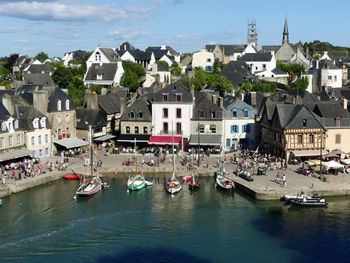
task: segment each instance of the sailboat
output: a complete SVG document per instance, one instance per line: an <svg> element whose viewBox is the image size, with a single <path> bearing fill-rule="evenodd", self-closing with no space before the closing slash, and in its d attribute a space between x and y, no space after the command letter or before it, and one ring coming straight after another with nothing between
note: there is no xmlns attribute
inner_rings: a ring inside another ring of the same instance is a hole
<svg viewBox="0 0 350 263"><path fill-rule="evenodd" d="M215 186L220 188L221 189L232 191L235 187L234 183L230 174L226 171L224 167L222 167L218 170L216 171L215 176L216 183Z"/></svg>
<svg viewBox="0 0 350 263"><path fill-rule="evenodd" d="M193 171L192 173L192 177L190 182L188 186L189 186L189 190L193 190L191 191L198 190L200 188L200 184L199 182L195 177Z"/></svg>
<svg viewBox="0 0 350 263"><path fill-rule="evenodd" d="M85 196L90 196L100 191L102 187L102 183L101 180L98 175L94 176L93 175L93 157L92 136L92 129L91 125L89 125L90 143L90 166L91 170L90 179L86 179L85 176L82 176L82 179L78 189L76 192L76 196L80 197Z"/></svg>
<svg viewBox="0 0 350 263"><path fill-rule="evenodd" d="M132 191L136 190L140 190L144 188L146 184L146 180L145 180L144 176L139 175L138 172L137 152L136 147L136 137L135 139L134 147L135 149L135 161L136 171L135 176L132 176L128 178L127 185L128 190L132 190Z"/></svg>
<svg viewBox="0 0 350 263"><path fill-rule="evenodd" d="M172 134L172 156L173 168L172 175L171 179L167 182L166 187L166 191L171 194L174 194L182 190L182 186L179 180L176 178L175 173L175 157L174 146L174 142L173 131Z"/></svg>

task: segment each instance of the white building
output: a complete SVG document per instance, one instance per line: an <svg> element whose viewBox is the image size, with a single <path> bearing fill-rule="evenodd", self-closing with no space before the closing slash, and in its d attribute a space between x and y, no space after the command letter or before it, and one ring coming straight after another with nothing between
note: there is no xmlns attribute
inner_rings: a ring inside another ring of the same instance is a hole
<svg viewBox="0 0 350 263"><path fill-rule="evenodd" d="M224 105L223 131L224 141L223 139L225 151L228 151L240 148L246 148L255 149L256 145L256 134L255 117L257 113L257 110L241 100L236 97L230 96L225 96L223 105Z"/></svg>
<svg viewBox="0 0 350 263"><path fill-rule="evenodd" d="M192 60L192 68L201 68L206 71L210 71L210 73L213 69L213 65L215 61L215 57L213 53L209 52L205 49L202 49L201 51L193 53Z"/></svg>
<svg viewBox="0 0 350 263"><path fill-rule="evenodd" d="M87 68L87 69L94 63L100 63L98 64L105 63L114 63L120 61L120 57L117 53L113 48L105 48L97 47L86 62Z"/></svg>
<svg viewBox="0 0 350 263"><path fill-rule="evenodd" d="M149 87L156 81L167 84L170 83L171 77L171 72L160 64L156 63L154 63L151 70L146 72L146 79L144 83L143 82L143 87L145 88Z"/></svg>
<svg viewBox="0 0 350 263"><path fill-rule="evenodd" d="M182 146L186 145L191 135L191 121L193 109L193 95L178 81L167 86L153 95L152 108L152 136L150 140L150 144L156 144L160 145L167 140L168 140L166 144L171 144L171 135L174 134L174 136L181 137Z"/></svg>
<svg viewBox="0 0 350 263"><path fill-rule="evenodd" d="M342 79L343 69L336 66L336 62L335 61L325 60L321 60L320 62L319 60L320 80L320 85L326 87L337 88L341 88L342 86Z"/></svg>
<svg viewBox="0 0 350 263"><path fill-rule="evenodd" d="M276 59L273 51L270 53L247 53L242 56L241 61L246 62L250 68L252 75L256 72L265 71L271 71L276 68Z"/></svg>

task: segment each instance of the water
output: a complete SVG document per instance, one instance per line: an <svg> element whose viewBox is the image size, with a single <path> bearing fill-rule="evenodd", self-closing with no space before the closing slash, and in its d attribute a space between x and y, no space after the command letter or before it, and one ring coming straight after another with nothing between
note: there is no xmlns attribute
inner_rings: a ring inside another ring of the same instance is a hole
<svg viewBox="0 0 350 263"><path fill-rule="evenodd" d="M331 199L327 209L298 209L285 206L280 201L266 202L256 201L240 193L230 194L215 190L213 178L201 178L201 188L197 194L191 194L186 187L173 198L164 191L163 179L155 179L153 187L144 189L138 192L125 192L126 178L109 179L111 188L90 198L76 200L72 199L79 182L61 180L14 195L3 199L3 205L0 209L0 262L183 262L350 262L350 199L346 198Z"/></svg>

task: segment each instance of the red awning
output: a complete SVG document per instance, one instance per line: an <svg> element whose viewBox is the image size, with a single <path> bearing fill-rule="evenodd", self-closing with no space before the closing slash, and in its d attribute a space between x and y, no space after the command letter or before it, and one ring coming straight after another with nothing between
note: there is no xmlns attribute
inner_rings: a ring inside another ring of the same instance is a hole
<svg viewBox="0 0 350 263"><path fill-rule="evenodd" d="M148 143L150 144L157 145L171 145L172 143L172 136L152 136L149 141ZM174 145L178 145L179 144L181 140L181 136L174 136Z"/></svg>

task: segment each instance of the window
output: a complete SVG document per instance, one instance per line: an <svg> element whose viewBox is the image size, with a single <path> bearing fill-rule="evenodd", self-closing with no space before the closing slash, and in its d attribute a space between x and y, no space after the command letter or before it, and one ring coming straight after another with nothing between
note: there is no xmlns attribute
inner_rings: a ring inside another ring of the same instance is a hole
<svg viewBox="0 0 350 263"><path fill-rule="evenodd" d="M177 122L179 123L176 123L176 134L182 134L182 128L181 123Z"/></svg>
<svg viewBox="0 0 350 263"><path fill-rule="evenodd" d="M168 134L168 124L169 123L165 122L163 124L163 132L164 134Z"/></svg>
<svg viewBox="0 0 350 263"><path fill-rule="evenodd" d="M1 125L1 129L2 131L6 131L6 122L3 122Z"/></svg>
<svg viewBox="0 0 350 263"><path fill-rule="evenodd" d="M336 118L336 127L340 127L341 123L341 119L338 115Z"/></svg>
<svg viewBox="0 0 350 263"><path fill-rule="evenodd" d="M97 74L96 79L98 80L102 80L102 74Z"/></svg>
<svg viewBox="0 0 350 263"><path fill-rule="evenodd" d="M137 126L135 126L134 129L135 134L139 134L139 127Z"/></svg>
<svg viewBox="0 0 350 263"><path fill-rule="evenodd" d="M148 128L149 127L145 126L143 128L143 133L146 134L148 133Z"/></svg>
<svg viewBox="0 0 350 263"><path fill-rule="evenodd" d="M211 118L216 118L216 112L217 114L216 110L212 110L211 113Z"/></svg>
<svg viewBox="0 0 350 263"><path fill-rule="evenodd" d="M307 125L307 121L308 120L304 119L302 121L302 126L304 129Z"/></svg>
<svg viewBox="0 0 350 263"><path fill-rule="evenodd" d="M211 72L212 70L212 66L206 66L205 69L205 71L207 71Z"/></svg>
<svg viewBox="0 0 350 263"><path fill-rule="evenodd" d="M243 125L242 128L242 132L247 133L251 132L250 131L250 125L249 124L247 125Z"/></svg>
<svg viewBox="0 0 350 263"><path fill-rule="evenodd" d="M69 118L70 120L69 116L70 117L67 113L66 118L66 123L69 123Z"/></svg>
<svg viewBox="0 0 350 263"><path fill-rule="evenodd" d="M263 64L262 67L265 71L266 68L266 64Z"/></svg>
<svg viewBox="0 0 350 263"><path fill-rule="evenodd" d="M35 139L33 135L31 138L31 145L34 146L35 144Z"/></svg>
<svg viewBox="0 0 350 263"><path fill-rule="evenodd" d="M59 115L58 114L57 119L58 124L61 124L61 116Z"/></svg>
<svg viewBox="0 0 350 263"><path fill-rule="evenodd" d="M126 133L129 134L130 134L130 126L126 126Z"/></svg>
<svg viewBox="0 0 350 263"><path fill-rule="evenodd" d="M314 143L314 135L311 135L310 133L309 138L309 143L312 144Z"/></svg>
<svg viewBox="0 0 350 263"><path fill-rule="evenodd" d="M332 76L328 76L328 80L332 80Z"/></svg>
<svg viewBox="0 0 350 263"><path fill-rule="evenodd" d="M59 99L57 102L57 110L60 111L61 111L61 102Z"/></svg>
<svg viewBox="0 0 350 263"><path fill-rule="evenodd" d="M207 58L207 62L211 62L211 58Z"/></svg>
<svg viewBox="0 0 350 263"><path fill-rule="evenodd" d="M13 122L11 121L8 122L8 127L9 131L12 131L13 127Z"/></svg>
<svg viewBox="0 0 350 263"><path fill-rule="evenodd" d="M130 112L129 117L133 119L134 119L135 115L134 116L134 112Z"/></svg>
<svg viewBox="0 0 350 263"><path fill-rule="evenodd" d="M48 137L48 134L45 134L45 143L47 144L49 140L48 139L49 135Z"/></svg>
<svg viewBox="0 0 350 263"><path fill-rule="evenodd" d="M0 137L0 148L3 149L5 148L5 144L4 137Z"/></svg>
<svg viewBox="0 0 350 263"><path fill-rule="evenodd" d="M17 136L17 145L20 145L21 143L21 137L19 133Z"/></svg>
<svg viewBox="0 0 350 263"><path fill-rule="evenodd" d="M204 118L205 117L205 113L203 109L202 109L200 110L199 111L199 118Z"/></svg>
<svg viewBox="0 0 350 263"><path fill-rule="evenodd" d="M38 137L38 144L41 145L42 143L42 136L40 134Z"/></svg>
<svg viewBox="0 0 350 263"><path fill-rule="evenodd" d="M247 118L249 117L249 110L245 108L243 111L244 117Z"/></svg>
<svg viewBox="0 0 350 263"><path fill-rule="evenodd" d="M337 81L337 76L335 74L334 79L334 81Z"/></svg>
<svg viewBox="0 0 350 263"><path fill-rule="evenodd" d="M176 118L181 118L181 109L177 108L179 109L176 109Z"/></svg>
<svg viewBox="0 0 350 263"><path fill-rule="evenodd" d="M138 117L141 118L143 117L143 113L141 111L138 113Z"/></svg>
<svg viewBox="0 0 350 263"><path fill-rule="evenodd" d="M168 118L168 110L169 109L165 108L163 110L163 118Z"/></svg>
<svg viewBox="0 0 350 263"><path fill-rule="evenodd" d="M216 125L210 125L210 129L211 133L215 134L216 132Z"/></svg>
<svg viewBox="0 0 350 263"><path fill-rule="evenodd" d="M96 52L95 55L95 61L101 61L101 54L98 52Z"/></svg>
<svg viewBox="0 0 350 263"><path fill-rule="evenodd" d="M336 134L335 141L336 144L340 144L341 142L341 134Z"/></svg>
<svg viewBox="0 0 350 263"><path fill-rule="evenodd" d="M13 147L13 136L9 136L9 147Z"/></svg>
<svg viewBox="0 0 350 263"><path fill-rule="evenodd" d="M297 135L297 142L298 144L302 144L303 143L302 136L303 135Z"/></svg>
<svg viewBox="0 0 350 263"><path fill-rule="evenodd" d="M231 125L231 133L238 133L239 131L239 126L237 125Z"/></svg>
<svg viewBox="0 0 350 263"><path fill-rule="evenodd" d="M68 110L69 110L70 106L70 103L68 99L65 101L65 109Z"/></svg>
<svg viewBox="0 0 350 263"><path fill-rule="evenodd" d="M181 102L182 101L182 97L181 94L176 94L176 100L177 102Z"/></svg>
<svg viewBox="0 0 350 263"><path fill-rule="evenodd" d="M39 122L38 118L35 118L33 121L33 125L34 129L38 129L39 127Z"/></svg>
<svg viewBox="0 0 350 263"><path fill-rule="evenodd" d="M44 116L42 119L41 117L40 123L42 128L46 128L46 119Z"/></svg>
<svg viewBox="0 0 350 263"><path fill-rule="evenodd" d="M233 118L237 118L237 109L232 109L232 116Z"/></svg>
<svg viewBox="0 0 350 263"><path fill-rule="evenodd" d="M49 149L47 148L45 148L45 153L47 157L49 153Z"/></svg>
<svg viewBox="0 0 350 263"><path fill-rule="evenodd" d="M204 133L204 129L205 131L204 126L205 125L200 125L199 127L199 131L200 133Z"/></svg>
<svg viewBox="0 0 350 263"><path fill-rule="evenodd" d="M258 70L258 67L256 65L255 69Z"/></svg>
<svg viewBox="0 0 350 263"><path fill-rule="evenodd" d="M163 101L166 102L168 101L168 94L163 94Z"/></svg>
<svg viewBox="0 0 350 263"><path fill-rule="evenodd" d="M14 128L17 129L19 128L19 121L17 120L15 120L14 124Z"/></svg>

